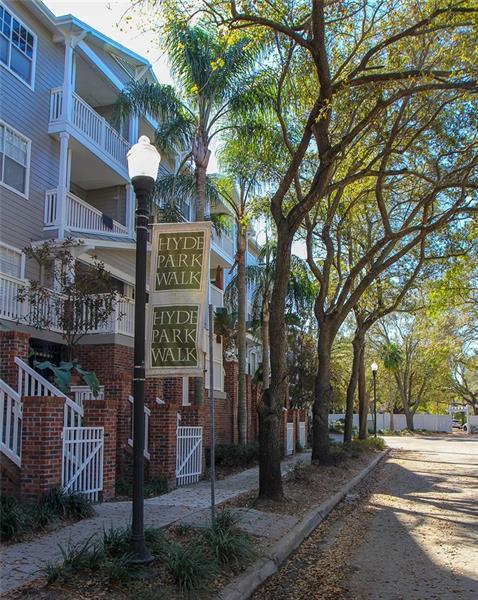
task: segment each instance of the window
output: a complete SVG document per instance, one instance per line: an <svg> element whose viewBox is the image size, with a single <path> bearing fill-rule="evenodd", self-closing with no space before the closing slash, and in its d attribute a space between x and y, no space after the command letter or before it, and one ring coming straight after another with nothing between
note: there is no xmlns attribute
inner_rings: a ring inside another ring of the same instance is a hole
<svg viewBox="0 0 478 600"><path fill-rule="evenodd" d="M0 121L0 182L5 186L26 196L28 195L28 182L31 142L15 130Z"/></svg>
<svg viewBox="0 0 478 600"><path fill-rule="evenodd" d="M0 243L0 272L7 275L17 278L23 278L24 258L22 252L16 248Z"/></svg>
<svg viewBox="0 0 478 600"><path fill-rule="evenodd" d="M4 6L0 4L0 62L22 80L30 86L33 86L34 58L36 47L36 36L28 29L16 18Z"/></svg>

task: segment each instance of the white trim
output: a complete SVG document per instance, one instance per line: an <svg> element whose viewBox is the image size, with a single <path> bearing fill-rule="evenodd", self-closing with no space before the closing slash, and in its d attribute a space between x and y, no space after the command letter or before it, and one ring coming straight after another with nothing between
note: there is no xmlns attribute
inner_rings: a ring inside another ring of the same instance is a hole
<svg viewBox="0 0 478 600"><path fill-rule="evenodd" d="M190 406L191 404L189 401L189 377L185 376L183 377L182 378L182 406Z"/></svg>
<svg viewBox="0 0 478 600"><path fill-rule="evenodd" d="M0 180L0 186L1 186L13 192L26 199L30 198L29 197L30 174L31 158L31 147L32 143L30 138L27 137L22 133L2 119L0 119L0 125L11 130L14 134L21 138L26 142L27 146L27 162L25 166L26 170L25 177L25 190L26 191L22 192L14 188ZM2 180L4 176L4 170L2 174Z"/></svg>
<svg viewBox="0 0 478 600"><path fill-rule="evenodd" d="M38 36L31 27L26 25L24 21L18 17L16 12L2 2L0 2L0 6L5 10L23 26L34 38L33 51L31 61L32 59L31 81L28 82L10 68L12 67L0 61L0 65L34 92L35 86L36 66L37 56ZM9 61L11 65L11 49L10 47ZM9 40L10 46L12 45L11 39Z"/></svg>

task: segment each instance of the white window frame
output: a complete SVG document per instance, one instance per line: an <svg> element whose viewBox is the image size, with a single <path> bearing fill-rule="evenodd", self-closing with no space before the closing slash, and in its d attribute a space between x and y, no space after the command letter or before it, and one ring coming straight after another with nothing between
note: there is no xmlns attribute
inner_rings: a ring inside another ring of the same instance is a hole
<svg viewBox="0 0 478 600"><path fill-rule="evenodd" d="M22 250L14 246L12 246L3 242L0 242L0 246L15 253L19 255L20 259L20 273L18 277L20 279L24 279L25 275L25 267L26 259L25 255ZM17 276L13 276L2 271L0 271L1 274L9 277L13 277L17 278Z"/></svg>
<svg viewBox="0 0 478 600"><path fill-rule="evenodd" d="M33 45L32 62L31 81L28 82L10 68L10 64L6 64L2 61L0 61L0 65L4 68L16 78L33 91L34 87L36 71L37 52L38 42L38 36L31 28L24 23L11 8L0 2L0 6L5 10L27 30L27 32L33 36L34 41ZM11 64L11 51L10 49L9 61ZM12 45L11 38L8 44Z"/></svg>
<svg viewBox="0 0 478 600"><path fill-rule="evenodd" d="M21 138L26 142L27 146L27 161L25 166L26 170L25 177L25 190L26 191L22 192L14 188L3 181L3 178L5 173L5 169L3 167L2 174L2 178L0 181L0 186L1 186L13 192L26 199L28 199L29 195L30 174L31 158L31 139L29 138L6 122L0 119L0 125L9 130L16 135Z"/></svg>

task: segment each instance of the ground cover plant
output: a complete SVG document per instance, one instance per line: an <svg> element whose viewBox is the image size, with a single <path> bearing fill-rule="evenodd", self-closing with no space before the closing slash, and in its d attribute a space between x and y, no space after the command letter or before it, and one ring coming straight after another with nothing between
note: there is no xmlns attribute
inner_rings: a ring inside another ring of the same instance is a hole
<svg viewBox="0 0 478 600"><path fill-rule="evenodd" d="M101 536L93 536L81 542L72 542L61 549L61 561L47 564L43 572L45 584L41 589L34 587L17 592L14 598L29 599L41 597L44 592L50 600L89 600L103 598L127 599L132 598L136 600L161 599L207 598L232 577L247 566L256 555L252 538L238 529L237 520L228 510L219 511L213 526L197 528L184 524L173 525L166 529L151 527L145 529L146 544L155 561L145 567L139 567L131 562L130 545L131 529L127 527L104 530Z"/></svg>
<svg viewBox="0 0 478 600"><path fill-rule="evenodd" d="M52 489L36 502L25 504L18 501L12 497L2 495L0 499L0 533L2 542L12 542L24 539L33 534L52 529L61 524L88 518L94 516L94 507L83 495L66 493L59 489Z"/></svg>

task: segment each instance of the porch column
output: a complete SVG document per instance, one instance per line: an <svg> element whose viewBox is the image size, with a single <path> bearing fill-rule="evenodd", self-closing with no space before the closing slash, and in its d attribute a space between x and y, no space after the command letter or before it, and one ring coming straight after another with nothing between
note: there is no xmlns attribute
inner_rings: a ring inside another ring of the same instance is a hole
<svg viewBox="0 0 478 600"><path fill-rule="evenodd" d="M60 141L60 148L59 171L57 194L56 219L56 224L58 227L58 235L59 239L63 239L65 236L66 216L66 210L67 192L69 188L68 166L69 140L70 136L69 133L63 131L59 133Z"/></svg>
<svg viewBox="0 0 478 600"><path fill-rule="evenodd" d="M135 210L136 199L132 185L126 185L126 222L125 224L128 230L128 236L134 238ZM131 145L137 143L139 135L139 119L137 114L130 114L128 120L128 140Z"/></svg>

